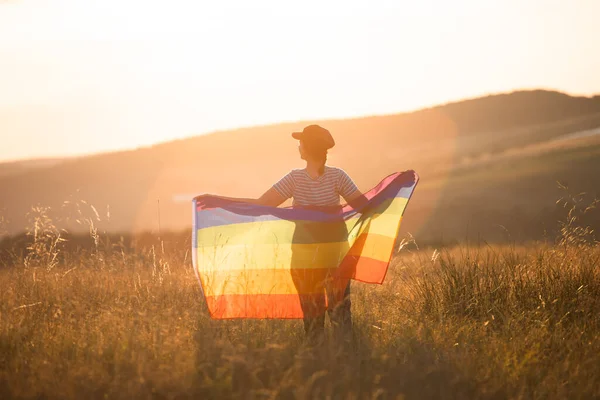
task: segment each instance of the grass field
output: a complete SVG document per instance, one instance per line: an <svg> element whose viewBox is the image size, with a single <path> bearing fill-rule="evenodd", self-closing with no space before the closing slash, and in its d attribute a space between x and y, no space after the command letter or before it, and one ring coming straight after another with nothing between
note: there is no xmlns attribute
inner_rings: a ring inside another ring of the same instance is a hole
<svg viewBox="0 0 600 400"><path fill-rule="evenodd" d="M138 246L135 251L118 243L109 246L92 230L95 245L86 250L63 250L54 230L41 223L27 251L12 251L0 273L0 398L103 398L156 398L175 399L198 398L491 398L600 398L600 247L590 237L590 232L572 220L563 225L562 235L553 243L512 246L461 246L443 249L417 249L413 243L403 248L394 259L384 286L353 284L351 296L354 322L354 342L344 345L329 340L315 348L305 345L300 321L262 320L213 321L207 317L186 246Z"/></svg>

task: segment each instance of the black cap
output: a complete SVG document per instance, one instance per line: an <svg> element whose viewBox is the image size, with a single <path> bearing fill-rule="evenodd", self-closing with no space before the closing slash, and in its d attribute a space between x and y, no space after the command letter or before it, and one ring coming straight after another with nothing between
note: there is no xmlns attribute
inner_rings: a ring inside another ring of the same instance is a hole
<svg viewBox="0 0 600 400"><path fill-rule="evenodd" d="M296 139L305 141L307 144L317 146L321 148L327 149L334 148L335 142L332 136L328 130L318 125L310 125L305 127L302 132L296 132L292 133L292 137Z"/></svg>

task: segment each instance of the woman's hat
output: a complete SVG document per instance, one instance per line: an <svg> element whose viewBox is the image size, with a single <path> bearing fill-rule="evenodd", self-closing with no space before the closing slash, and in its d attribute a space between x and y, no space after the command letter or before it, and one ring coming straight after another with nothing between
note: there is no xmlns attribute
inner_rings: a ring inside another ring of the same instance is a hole
<svg viewBox="0 0 600 400"><path fill-rule="evenodd" d="M328 130L318 125L310 125L305 127L302 132L296 132L292 133L292 137L296 139L305 141L307 144L320 147L320 148L329 149L335 146L335 142L332 136Z"/></svg>

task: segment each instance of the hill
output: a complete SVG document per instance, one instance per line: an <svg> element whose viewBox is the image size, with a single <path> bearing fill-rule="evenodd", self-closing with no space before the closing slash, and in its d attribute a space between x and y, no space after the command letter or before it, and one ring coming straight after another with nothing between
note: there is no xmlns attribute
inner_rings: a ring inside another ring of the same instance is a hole
<svg viewBox="0 0 600 400"><path fill-rule="evenodd" d="M46 159L37 159L18 161L12 161L4 162L0 163L0 176L7 176L11 175L20 174L27 172L32 169L41 169L51 167L60 163L64 160L60 158L48 158Z"/></svg>
<svg viewBox="0 0 600 400"><path fill-rule="evenodd" d="M502 238L498 226L510 226L518 214L523 225L513 224L514 233L529 237L532 229L544 229L544 223L529 223L553 211L557 195L556 180L567 181L573 189L599 196L600 179L594 171L600 168L600 135L569 140L567 144L556 145L558 139L567 135L600 127L600 97L573 97L562 93L538 90L488 96L438 106L410 113L339 120L305 121L217 132L140 149L65 160L52 166L7 173L0 169L0 209L9 222L4 226L8 232L17 233L28 225L27 212L36 204L50 207L50 214L62 227L86 229L84 218L91 218L98 229L123 232L158 229L159 219L162 229L180 230L190 227L190 203L176 200L201 193L246 196L259 195L290 169L301 166L295 143L288 134L310 123L319 123L331 130L338 143L329 156L330 163L346 169L364 191L392 172L409 169L417 169L422 179L405 221L404 228L423 240L461 239L470 234L482 234L487 238ZM90 204L96 208L100 221L90 208Z"/></svg>

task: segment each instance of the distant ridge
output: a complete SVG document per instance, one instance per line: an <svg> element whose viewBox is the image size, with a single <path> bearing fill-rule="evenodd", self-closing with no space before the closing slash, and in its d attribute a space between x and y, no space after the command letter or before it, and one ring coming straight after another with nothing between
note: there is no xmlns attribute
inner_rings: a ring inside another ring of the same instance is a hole
<svg viewBox="0 0 600 400"><path fill-rule="evenodd" d="M57 157L55 158L35 158L26 160L14 161L10 161L0 162L0 177L17 173L22 173L32 169L46 168L54 166L60 163L67 158L63 158Z"/></svg>

